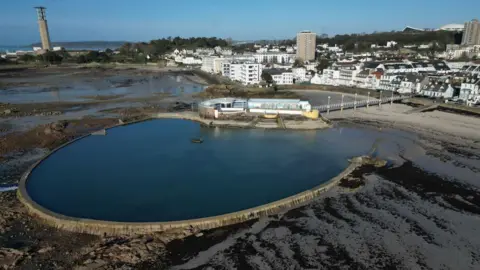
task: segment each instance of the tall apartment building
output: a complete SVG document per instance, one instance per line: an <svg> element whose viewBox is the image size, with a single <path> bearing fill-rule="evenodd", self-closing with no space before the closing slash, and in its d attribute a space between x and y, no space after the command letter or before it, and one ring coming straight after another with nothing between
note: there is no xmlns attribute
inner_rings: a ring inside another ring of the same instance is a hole
<svg viewBox="0 0 480 270"><path fill-rule="evenodd" d="M315 59L316 43L316 34L312 32L308 31L303 31L297 34L297 58L298 58L304 61L310 61Z"/></svg>
<svg viewBox="0 0 480 270"><path fill-rule="evenodd" d="M480 45L480 22L476 19L473 20L465 23L465 27L464 29L462 41L462 45Z"/></svg>
<svg viewBox="0 0 480 270"><path fill-rule="evenodd" d="M49 50L51 49L51 45L48 27L46 17L45 10L47 9L44 7L34 7L37 11L38 22L39 26L39 30L41 39L42 47L43 50Z"/></svg>

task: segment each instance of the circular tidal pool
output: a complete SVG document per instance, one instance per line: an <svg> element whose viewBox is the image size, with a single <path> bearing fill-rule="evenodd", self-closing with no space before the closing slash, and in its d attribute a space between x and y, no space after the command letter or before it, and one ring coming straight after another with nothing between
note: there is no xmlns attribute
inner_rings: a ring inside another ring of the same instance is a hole
<svg viewBox="0 0 480 270"><path fill-rule="evenodd" d="M367 129L346 128L315 131L298 131L243 129L224 129L203 127L198 123L185 120L159 119L109 129L106 136L88 136L56 151L33 169L26 183L26 188L32 200L47 209L66 216L113 221L136 222L175 221L219 215L242 210L275 201L305 191L333 178L347 167L349 158L368 153L376 139L382 136L378 131ZM190 139L202 137L205 141L200 144L192 143Z"/></svg>

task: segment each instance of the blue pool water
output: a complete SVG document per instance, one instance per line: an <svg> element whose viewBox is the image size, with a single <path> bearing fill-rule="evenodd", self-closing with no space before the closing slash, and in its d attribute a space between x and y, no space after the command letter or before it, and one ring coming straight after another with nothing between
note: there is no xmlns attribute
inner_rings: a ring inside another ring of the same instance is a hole
<svg viewBox="0 0 480 270"><path fill-rule="evenodd" d="M247 129L224 129L204 127L197 123L184 120L160 119L109 129L106 136L89 136L57 151L33 170L27 182L27 190L33 200L48 209L68 216L115 221L172 221L212 216L241 210L278 200L314 187L337 175L348 166L348 158L368 153L376 139L384 135L368 129L347 128L318 131L294 131ZM190 139L200 137L205 140L202 144L191 143Z"/></svg>

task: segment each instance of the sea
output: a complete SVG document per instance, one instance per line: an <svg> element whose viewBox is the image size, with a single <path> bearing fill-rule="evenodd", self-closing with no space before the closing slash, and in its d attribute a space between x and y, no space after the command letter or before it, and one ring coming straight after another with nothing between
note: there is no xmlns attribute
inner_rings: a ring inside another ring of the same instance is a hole
<svg viewBox="0 0 480 270"><path fill-rule="evenodd" d="M0 53L10 52L23 51L33 51L33 46L12 46L0 45ZM119 46L116 47L100 46L90 46L92 47L84 46L64 46L66 50L88 50L101 51L105 50L109 48L111 49L115 49Z"/></svg>

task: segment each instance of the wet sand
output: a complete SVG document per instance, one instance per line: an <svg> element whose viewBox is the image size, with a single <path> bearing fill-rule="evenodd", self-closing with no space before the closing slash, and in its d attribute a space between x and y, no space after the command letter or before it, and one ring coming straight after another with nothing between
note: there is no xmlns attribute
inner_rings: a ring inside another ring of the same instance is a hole
<svg viewBox="0 0 480 270"><path fill-rule="evenodd" d="M185 230L132 237L101 237L60 231L45 225L27 214L13 192L0 192L0 265L5 268L35 269L143 269L147 268L168 269L300 269L480 269L480 228L480 118L437 111L424 113L410 112L415 108L398 104L346 112L332 112L328 117L340 133L343 126L358 126L378 129L393 137L397 143L393 146L386 146L380 142L375 153L387 157L389 168L362 167L320 198L301 207L262 219L204 232ZM15 124L30 116L16 115L2 118L0 129L0 183L16 183L22 172L50 149L66 140L115 123L140 118L152 113L167 111L175 101L190 101L193 97L185 95L154 101L132 101L79 105L74 102L64 105L24 105L37 109L44 107L45 112L58 110L62 115L40 116L44 121L17 130ZM68 111L78 111L83 113L70 119Z"/></svg>

